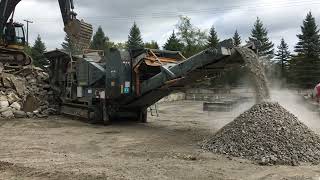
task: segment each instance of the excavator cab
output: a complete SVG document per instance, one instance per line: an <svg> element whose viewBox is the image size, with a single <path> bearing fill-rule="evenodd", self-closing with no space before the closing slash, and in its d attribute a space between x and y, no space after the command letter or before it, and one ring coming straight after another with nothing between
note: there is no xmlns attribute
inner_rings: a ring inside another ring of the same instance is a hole
<svg viewBox="0 0 320 180"><path fill-rule="evenodd" d="M25 33L23 24L14 22L11 20L7 23L6 23L3 29L1 37L0 50L0 62L3 64L7 64L11 66L21 66L19 67L25 66L31 64L32 60L23 50L24 50L26 44Z"/></svg>
<svg viewBox="0 0 320 180"><path fill-rule="evenodd" d="M26 43L25 38L25 33L23 24L19 23L14 23L8 22L10 23L7 23L4 29L4 38L7 48L13 49L17 49L21 50L25 48L24 47Z"/></svg>

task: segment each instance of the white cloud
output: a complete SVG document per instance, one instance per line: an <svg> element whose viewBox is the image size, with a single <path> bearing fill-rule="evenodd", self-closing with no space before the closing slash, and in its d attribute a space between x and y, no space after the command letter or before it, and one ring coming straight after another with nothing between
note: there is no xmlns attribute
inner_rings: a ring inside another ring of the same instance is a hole
<svg viewBox="0 0 320 180"><path fill-rule="evenodd" d="M178 20L178 15L187 15L192 18L192 22L199 27L203 29L208 29L214 24L221 40L222 39L231 37L237 28L244 41L249 35L254 22L257 16L259 16L269 31L270 38L274 41L275 45L279 43L281 36L286 39L292 49L297 41L296 34L300 32L300 26L307 13L311 10L316 18L319 25L320 23L320 3L316 0L307 0L303 1L293 0L226 0L222 1L218 0L186 0L182 1L172 0L153 1L147 0L138 0L134 1L130 0L104 1L98 0L75 0L76 9L80 18L83 17L97 28L100 24L112 41L125 41L131 26L134 21L138 23L143 35L144 41L157 40L159 44L163 44L171 33ZM38 34L40 34L50 50L59 47L64 38L63 25L57 0L22 0L16 10L16 16L17 20L29 19L35 21L30 27L30 41L32 42Z"/></svg>

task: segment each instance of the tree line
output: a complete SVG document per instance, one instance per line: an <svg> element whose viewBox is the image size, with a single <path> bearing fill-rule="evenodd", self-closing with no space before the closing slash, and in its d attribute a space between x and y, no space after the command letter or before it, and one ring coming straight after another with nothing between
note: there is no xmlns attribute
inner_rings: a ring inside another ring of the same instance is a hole
<svg viewBox="0 0 320 180"><path fill-rule="evenodd" d="M289 47L284 38L281 38L279 44L276 49L274 44L268 36L268 31L259 17L255 20L249 39L253 38L260 41L261 45L257 50L259 56L262 57L267 73L271 78L284 80L289 83L304 88L310 88L320 81L320 33L314 17L309 11L301 26L301 33L297 35L298 41L294 49L295 54L290 52ZM189 17L181 16L173 31L161 49L173 51L181 51L185 57L189 57L198 53L207 48L213 48L217 46L220 40L214 25L210 28L209 32L202 30L194 25ZM160 49L159 44L154 40L150 42L144 42L142 38L142 34L136 22L134 22L129 32L128 39L125 43L116 43L111 41L100 26L94 35L90 44L90 49L103 50L107 51L109 48L130 49L137 49L141 48ZM39 35L33 46L29 48L29 52L33 58L36 66L44 67L48 64L43 55L46 50L45 44L41 40ZM61 44L63 49L69 52L76 53L80 53L70 41L70 37L66 36L65 41ZM236 29L232 37L235 46L240 46L244 44L239 33ZM233 78L239 74L238 70L232 70L227 77Z"/></svg>

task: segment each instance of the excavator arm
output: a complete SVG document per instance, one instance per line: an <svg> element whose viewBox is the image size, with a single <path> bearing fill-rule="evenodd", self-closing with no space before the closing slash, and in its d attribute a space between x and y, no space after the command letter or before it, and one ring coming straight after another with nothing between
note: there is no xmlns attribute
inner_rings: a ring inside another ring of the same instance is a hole
<svg viewBox="0 0 320 180"><path fill-rule="evenodd" d="M16 6L21 0L1 0L0 5L0 32L2 36L3 31L8 20L11 14L13 13Z"/></svg>
<svg viewBox="0 0 320 180"><path fill-rule="evenodd" d="M93 31L92 25L84 22L83 20L79 20L76 18L77 14L73 11L74 7L74 5L73 0L58 0L63 20L64 24L64 29L73 42L79 49L83 49L88 48L91 38Z"/></svg>
<svg viewBox="0 0 320 180"><path fill-rule="evenodd" d="M22 24L9 21L10 16L14 17L14 12L16 7L22 0L0 0L0 63L5 64L16 65L23 66L31 64L31 59L23 50L25 44L24 37L17 37L16 28L22 28ZM67 34L71 40L71 41L79 50L83 49L88 48L91 39L92 33L92 25L85 23L82 19L81 21L76 18L77 14L73 11L74 7L73 0L58 0L64 25L64 30ZM23 40L18 43L17 39Z"/></svg>
<svg viewBox="0 0 320 180"><path fill-rule="evenodd" d="M65 25L69 23L69 21L75 17L76 15L73 11L74 7L73 0L58 0L61 12L61 13L63 20L63 21Z"/></svg>
<svg viewBox="0 0 320 180"><path fill-rule="evenodd" d="M76 18L77 14L73 11L74 7L73 0L58 0L64 25L64 29L74 43L75 44L79 46L79 48L87 48L89 44L92 34L92 25L85 23L82 19L81 21ZM15 8L20 1L21 3L21 0L1 0L0 3L0 33L2 34L10 16L14 13Z"/></svg>

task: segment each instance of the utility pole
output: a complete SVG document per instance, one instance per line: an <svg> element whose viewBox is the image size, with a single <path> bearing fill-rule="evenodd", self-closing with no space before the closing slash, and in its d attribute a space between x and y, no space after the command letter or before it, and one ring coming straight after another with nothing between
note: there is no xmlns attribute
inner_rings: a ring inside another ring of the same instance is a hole
<svg viewBox="0 0 320 180"><path fill-rule="evenodd" d="M26 34L27 40L27 45L29 45L29 23L33 23L34 22L29 20L25 20L23 21L27 22L27 34L26 32L27 36Z"/></svg>

